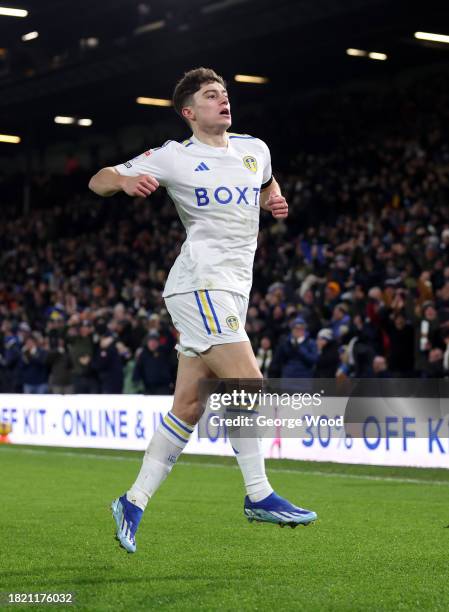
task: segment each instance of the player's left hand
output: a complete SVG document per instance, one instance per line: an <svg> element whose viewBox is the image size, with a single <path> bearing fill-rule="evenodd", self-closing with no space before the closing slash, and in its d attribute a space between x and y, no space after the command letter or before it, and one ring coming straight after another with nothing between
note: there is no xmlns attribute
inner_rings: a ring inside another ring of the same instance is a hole
<svg viewBox="0 0 449 612"><path fill-rule="evenodd" d="M271 196L270 197L267 202L273 217L277 219L285 219L288 215L288 205L285 198L281 195L276 194Z"/></svg>

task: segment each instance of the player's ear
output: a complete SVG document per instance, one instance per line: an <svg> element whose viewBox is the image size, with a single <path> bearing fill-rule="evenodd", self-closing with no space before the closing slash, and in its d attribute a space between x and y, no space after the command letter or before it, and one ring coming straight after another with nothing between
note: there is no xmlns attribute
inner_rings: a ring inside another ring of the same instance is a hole
<svg viewBox="0 0 449 612"><path fill-rule="evenodd" d="M181 111L183 118L188 120L190 121L194 119L194 113L192 107L188 106L184 107L183 107Z"/></svg>

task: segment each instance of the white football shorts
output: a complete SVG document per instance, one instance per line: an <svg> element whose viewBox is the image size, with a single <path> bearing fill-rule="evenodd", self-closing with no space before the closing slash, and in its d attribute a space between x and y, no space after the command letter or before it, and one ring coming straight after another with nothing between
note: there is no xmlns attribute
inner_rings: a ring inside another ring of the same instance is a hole
<svg viewBox="0 0 449 612"><path fill-rule="evenodd" d="M224 290L198 290L193 292L173 295L165 298L165 303L174 325L180 335L176 349L185 356L194 357L215 345L239 342L249 341L245 328L248 305L248 299L242 295Z"/></svg>

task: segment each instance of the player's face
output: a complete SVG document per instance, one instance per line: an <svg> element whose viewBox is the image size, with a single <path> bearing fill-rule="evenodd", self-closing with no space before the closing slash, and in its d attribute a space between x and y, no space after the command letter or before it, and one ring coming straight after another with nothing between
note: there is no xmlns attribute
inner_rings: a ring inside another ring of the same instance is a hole
<svg viewBox="0 0 449 612"><path fill-rule="evenodd" d="M225 130L229 128L231 124L231 118L230 105L226 89L220 84L216 82L204 84L193 96L193 102L190 108L193 115L189 119L195 123L200 128L222 128Z"/></svg>

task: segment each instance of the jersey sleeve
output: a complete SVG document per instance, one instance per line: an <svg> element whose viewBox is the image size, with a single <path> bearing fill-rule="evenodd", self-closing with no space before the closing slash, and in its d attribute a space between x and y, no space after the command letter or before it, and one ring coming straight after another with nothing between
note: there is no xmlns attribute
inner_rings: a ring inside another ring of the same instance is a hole
<svg viewBox="0 0 449 612"><path fill-rule="evenodd" d="M271 158L270 150L269 149L265 142L261 141L262 145L263 145L264 157L263 169L262 182L261 189L264 189L270 185L273 179L272 173Z"/></svg>
<svg viewBox="0 0 449 612"><path fill-rule="evenodd" d="M173 153L173 147L176 143L173 141L168 141L160 147L148 150L134 158L124 163L119 164L113 167L120 175L131 176L136 176L144 174L149 174L156 178L161 185L166 187L169 180L169 177L173 175L172 169L174 164Z"/></svg>

